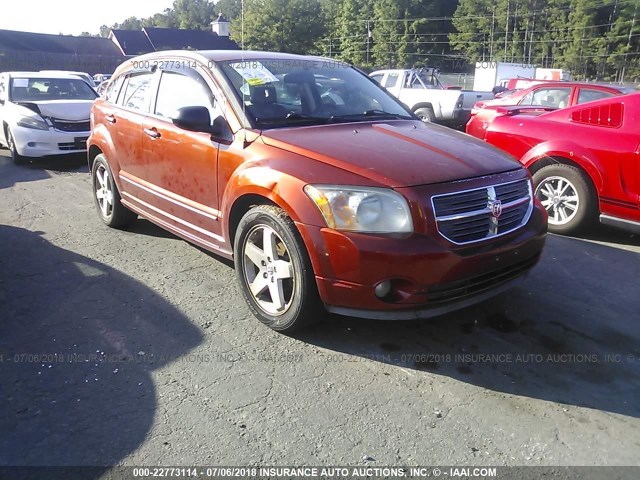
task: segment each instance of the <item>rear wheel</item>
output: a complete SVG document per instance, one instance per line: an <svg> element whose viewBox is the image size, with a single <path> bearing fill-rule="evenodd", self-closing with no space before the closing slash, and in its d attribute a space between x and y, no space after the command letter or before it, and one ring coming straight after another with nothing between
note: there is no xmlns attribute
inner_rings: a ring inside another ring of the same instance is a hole
<svg viewBox="0 0 640 480"><path fill-rule="evenodd" d="M121 202L121 198L106 158L103 154L99 154L94 161L92 169L92 181L94 197L98 213L102 221L111 228L120 228L125 226L137 219L137 214L127 209Z"/></svg>
<svg viewBox="0 0 640 480"><path fill-rule="evenodd" d="M427 123L431 123L435 122L435 115L432 109L428 107L423 107L425 108L419 108L414 111L414 114L420 118L423 122Z"/></svg>
<svg viewBox="0 0 640 480"><path fill-rule="evenodd" d="M22 156L18 153L14 138L11 131L7 126L6 133L7 147L10 152L11 157L14 164L19 165L26 163L26 158Z"/></svg>
<svg viewBox="0 0 640 480"><path fill-rule="evenodd" d="M276 331L290 332L312 323L316 320L318 313L323 310L320 303L312 267L303 243L294 224L282 209L268 205L259 205L248 211L241 220L237 229L234 245L235 266L242 293L252 313L263 323Z"/></svg>
<svg viewBox="0 0 640 480"><path fill-rule="evenodd" d="M545 166L534 174L535 194L547 211L549 218L548 228L551 233L570 234L584 229L594 222L597 211L597 195L589 180L582 171L572 166L560 164Z"/></svg>

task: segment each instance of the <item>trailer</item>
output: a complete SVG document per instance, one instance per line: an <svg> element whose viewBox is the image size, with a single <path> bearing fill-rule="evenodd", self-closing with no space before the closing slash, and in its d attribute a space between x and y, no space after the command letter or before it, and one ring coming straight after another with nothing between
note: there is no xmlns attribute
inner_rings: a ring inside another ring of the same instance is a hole
<svg viewBox="0 0 640 480"><path fill-rule="evenodd" d="M499 86L511 79L516 78L535 78L536 70L536 66L517 63L491 62L477 62L475 68L475 76L473 89L476 91L491 91L495 86Z"/></svg>

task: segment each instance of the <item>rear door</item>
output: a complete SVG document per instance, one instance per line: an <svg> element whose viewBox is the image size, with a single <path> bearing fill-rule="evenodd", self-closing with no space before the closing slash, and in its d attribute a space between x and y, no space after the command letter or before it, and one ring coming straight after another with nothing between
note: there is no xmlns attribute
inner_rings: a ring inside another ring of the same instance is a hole
<svg viewBox="0 0 640 480"><path fill-rule="evenodd" d="M146 178L154 196L154 203L158 208L157 212L166 221L190 235L194 235L207 242L218 242L222 241L218 210L217 169L219 143L214 142L210 133L188 131L175 126L171 119L177 109L192 106L205 106L209 111L212 121L222 113L216 97L203 77L195 68L184 68L162 70L155 102L143 125L142 142L147 172Z"/></svg>
<svg viewBox="0 0 640 480"><path fill-rule="evenodd" d="M155 74L149 71L129 73L123 80L124 84L121 88L115 105L105 107L104 114L104 123L110 131L114 147L115 158L120 168L120 178L128 183L123 185L125 192L129 190L132 183L144 178L146 168L142 150L142 126L145 118L149 111Z"/></svg>

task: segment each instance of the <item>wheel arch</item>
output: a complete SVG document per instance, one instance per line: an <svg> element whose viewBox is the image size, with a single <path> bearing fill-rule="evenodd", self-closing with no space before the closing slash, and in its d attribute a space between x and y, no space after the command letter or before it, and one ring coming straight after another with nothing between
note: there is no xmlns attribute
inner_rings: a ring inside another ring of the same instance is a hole
<svg viewBox="0 0 640 480"><path fill-rule="evenodd" d="M238 225L243 216L252 208L259 205L272 205L281 208L282 207L266 196L262 194L254 193L246 193L237 198L232 205L228 215L227 228L229 241L232 248L234 244Z"/></svg>
<svg viewBox="0 0 640 480"><path fill-rule="evenodd" d="M558 164L562 164L574 167L583 172L597 193L601 191L604 183L597 163L592 152L578 145L564 145L562 149L557 145L540 144L528 152L522 157L521 162L530 172L532 176L541 169L549 165Z"/></svg>
<svg viewBox="0 0 640 480"><path fill-rule="evenodd" d="M435 115L435 110L433 104L430 102L419 102L412 107L411 111L414 113L419 109L422 108L427 108L431 109L434 113Z"/></svg>
<svg viewBox="0 0 640 480"><path fill-rule="evenodd" d="M87 158L89 170L90 171L92 170L95 159L99 154L103 154L103 152L101 148L96 145L92 144L89 148L87 154Z"/></svg>

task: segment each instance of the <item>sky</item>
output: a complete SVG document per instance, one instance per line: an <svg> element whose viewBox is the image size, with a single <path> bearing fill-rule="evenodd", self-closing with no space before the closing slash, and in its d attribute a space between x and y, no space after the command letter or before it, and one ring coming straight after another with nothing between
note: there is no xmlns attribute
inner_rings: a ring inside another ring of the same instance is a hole
<svg viewBox="0 0 640 480"><path fill-rule="evenodd" d="M78 35L84 31L98 35L101 24L109 26L132 16L145 18L164 11L173 5L173 0L22 0L1 0L0 29L56 34L60 33Z"/></svg>

